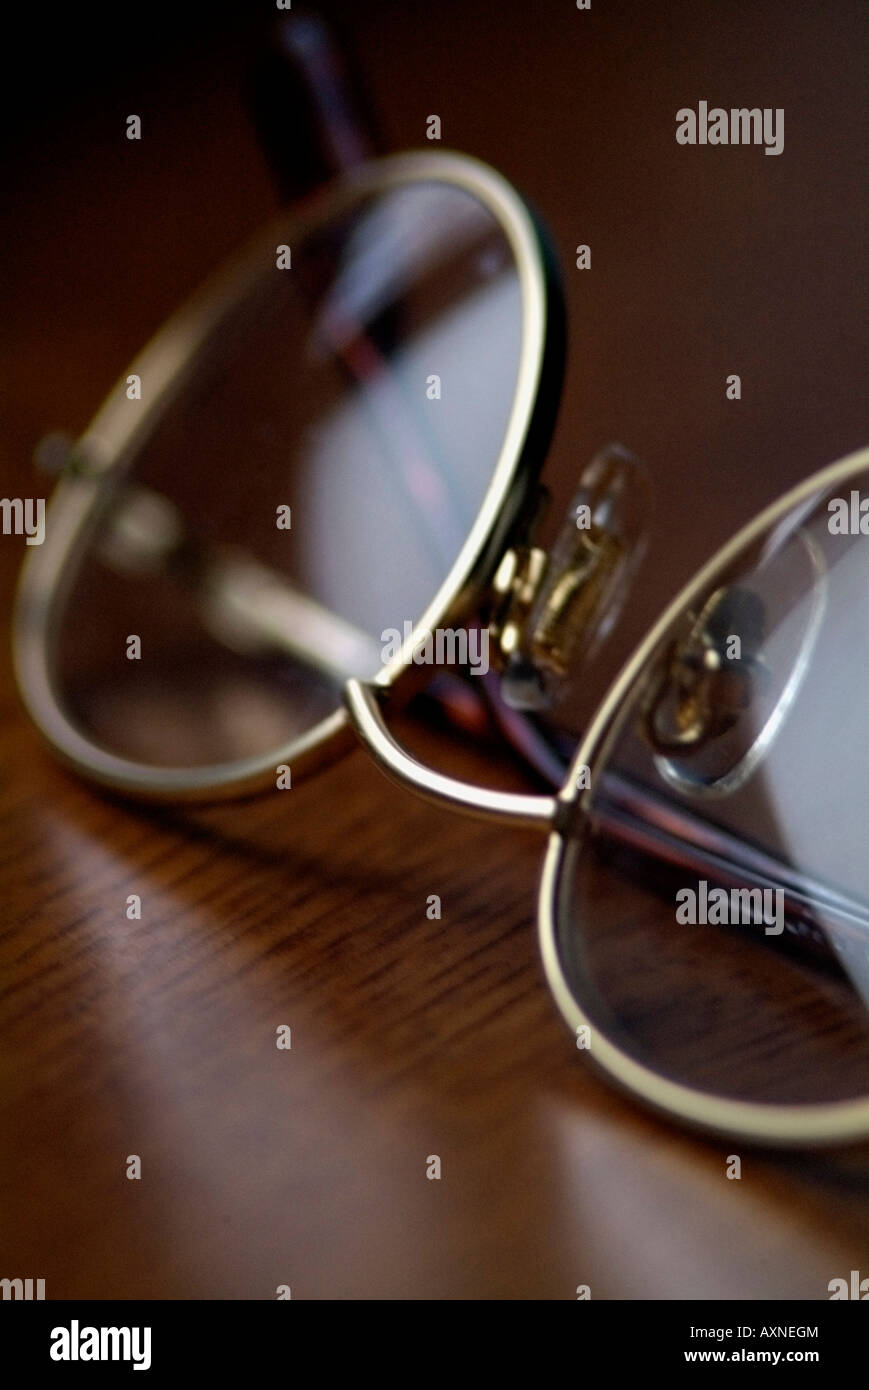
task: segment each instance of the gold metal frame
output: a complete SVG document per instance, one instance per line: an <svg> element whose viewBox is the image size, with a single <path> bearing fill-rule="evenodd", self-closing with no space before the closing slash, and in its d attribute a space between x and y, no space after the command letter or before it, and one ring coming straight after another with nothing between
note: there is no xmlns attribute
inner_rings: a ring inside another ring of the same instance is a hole
<svg viewBox="0 0 869 1390"><path fill-rule="evenodd" d="M44 545L28 555L17 596L13 648L19 686L33 719L60 758L85 776L109 788L145 798L195 800L250 794L272 785L275 764L287 761L298 775L354 747L353 731L387 776L429 800L475 816L533 826L549 833L538 898L538 931L544 974L559 1010L573 1033L583 1025L593 1029L592 1059L614 1082L664 1115L716 1135L781 1146L833 1145L869 1138L869 1098L833 1104L776 1106L727 1100L663 1078L632 1059L587 1018L569 988L558 950L559 906L567 874L582 846L592 791L577 788L579 768L589 766L593 788L596 770L605 762L639 676L684 613L746 547L798 505L869 468L869 449L861 450L819 472L782 496L734 536L675 598L616 679L580 745L558 796L500 793L473 786L424 767L403 750L387 728L382 705L415 684L411 655L426 633L471 611L486 591L524 513L542 462L553 416L551 346L558 325L551 321L553 285L545 249L532 216L510 185L490 168L463 155L426 153L393 157L359 169L290 219L283 215L257 237L251 248L177 313L132 364L130 371L148 378L155 393L151 407L137 416L125 408L126 373L77 445L92 467L88 475L63 479L51 501ZM476 195L497 218L515 254L524 312L519 381L502 448L480 511L451 570L398 655L371 681L349 680L344 687L344 705L304 735L264 757L197 769L156 768L117 758L89 741L70 723L55 696L50 661L52 631L77 562L97 526L107 481L122 474L193 366L198 349L263 266L263 248L302 237L372 193L419 181L447 181Z"/></svg>
<svg viewBox="0 0 869 1390"><path fill-rule="evenodd" d="M518 385L502 445L483 503L454 564L400 652L376 675L377 688L398 692L413 684L412 653L427 631L451 624L469 610L490 580L545 458L547 399L552 351L552 273L537 227L528 209L510 184L487 165L461 154L429 152L394 156L359 167L290 217L285 213L256 235L250 246L167 322L129 367L75 448L89 465L87 475L62 478L50 502L43 546L29 550L17 593L12 654L19 687L32 718L57 755L78 772L110 789L146 799L207 800L252 794L273 785L276 764L292 764L294 778L345 754L354 744L346 710L342 706L302 736L264 756L193 769L151 767L113 755L91 741L70 722L56 696L51 666L52 632L80 558L92 538L107 485L131 466L139 449L193 369L198 352L229 309L273 259L275 244L293 244L372 194L419 182L444 182L472 193L495 217L514 252L523 313ZM131 412L125 392L129 372L149 380L152 402L145 411Z"/></svg>

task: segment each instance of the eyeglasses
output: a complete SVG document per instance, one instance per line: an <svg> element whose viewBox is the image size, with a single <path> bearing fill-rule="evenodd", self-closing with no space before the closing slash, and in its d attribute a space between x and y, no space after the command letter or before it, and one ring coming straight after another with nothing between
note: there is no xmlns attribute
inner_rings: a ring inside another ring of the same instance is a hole
<svg viewBox="0 0 869 1390"><path fill-rule="evenodd" d="M715 1133L780 1144L837 1143L869 1136L869 880L863 823L869 758L859 697L868 656L869 449L808 478L739 532L675 599L625 667L575 750L558 731L573 679L616 619L642 549L648 502L642 468L622 448L608 447L584 471L554 547L537 544L543 465L560 392L564 337L557 273L539 222L495 171L457 154L390 157L355 170L260 233L246 252L170 321L133 364L81 439L65 454L42 545L29 551L18 594L13 648L19 685L33 719L63 761L103 786L138 797L199 800L288 786L361 741L388 776L429 799L475 815L533 826L548 835L537 914L545 978L579 1049L629 1092L669 1116ZM508 735L538 764L561 769L555 795L502 793L467 785L417 762L391 734L386 714L431 681L436 669L476 671Z"/></svg>

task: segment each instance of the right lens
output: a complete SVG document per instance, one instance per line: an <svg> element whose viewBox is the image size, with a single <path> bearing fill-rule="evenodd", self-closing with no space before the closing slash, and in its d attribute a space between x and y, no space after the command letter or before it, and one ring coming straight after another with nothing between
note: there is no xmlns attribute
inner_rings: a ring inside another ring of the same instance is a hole
<svg viewBox="0 0 869 1390"><path fill-rule="evenodd" d="M869 512L869 473L861 471L841 486L805 499L730 560L659 643L613 721L604 751L591 773L587 820L581 838L570 842L561 879L557 947L561 971L581 1010L621 1052L663 1078L730 1101L806 1106L864 1099L869 1095L869 858L866 851L869 762L865 699L869 669L869 537L860 531L861 498ZM847 513L847 531L836 524Z"/></svg>

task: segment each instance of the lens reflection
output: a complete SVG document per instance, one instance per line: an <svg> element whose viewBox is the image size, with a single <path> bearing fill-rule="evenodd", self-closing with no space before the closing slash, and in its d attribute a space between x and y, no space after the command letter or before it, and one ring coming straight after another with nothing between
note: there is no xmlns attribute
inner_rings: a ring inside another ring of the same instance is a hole
<svg viewBox="0 0 869 1390"><path fill-rule="evenodd" d="M812 498L740 555L663 640L621 710L602 765L593 770L588 832L570 845L559 910L559 952L570 987L585 1013L626 1053L664 1077L729 1099L780 1104L814 1104L865 1097L869 1089L869 857L866 853L865 811L869 764L862 695L869 670L869 536L831 529L835 492ZM700 663L690 656L705 620L708 624ZM862 474L848 485L869 499L869 475Z"/></svg>
<svg viewBox="0 0 869 1390"><path fill-rule="evenodd" d="M480 508L502 446L517 387L522 331L520 286L512 250L496 219L473 194L433 180L361 198L353 210L291 247L291 269L277 269L275 247L264 247L262 270L222 319L125 475L107 488L95 537L55 623L54 676L60 703L80 730L114 754L159 766L195 766L261 755L301 734L337 708L342 680L373 675L381 667L382 631L419 619L454 563ZM130 401L130 410L146 410L149 383L142 381L142 402Z"/></svg>

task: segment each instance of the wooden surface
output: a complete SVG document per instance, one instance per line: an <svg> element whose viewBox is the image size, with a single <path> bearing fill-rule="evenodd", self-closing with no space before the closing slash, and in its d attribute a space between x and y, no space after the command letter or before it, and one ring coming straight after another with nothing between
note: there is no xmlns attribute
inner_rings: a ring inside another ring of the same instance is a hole
<svg viewBox="0 0 869 1390"><path fill-rule="evenodd" d="M48 1298L267 1298L288 1283L294 1298L569 1298L585 1283L595 1298L826 1298L829 1280L867 1267L867 1170L861 1158L780 1157L682 1135L615 1094L584 1065L551 1005L538 968L533 922L542 845L533 833L475 825L423 805L388 785L360 752L293 791L204 812L145 811L104 798L57 767L22 716L4 657L0 694L0 1277L45 1277ZM581 15L567 6L445 5L421 27L407 8L385 4L348 18L391 148L421 144L429 111L443 115L446 143L487 157L527 191L550 223L564 264L579 240L594 245L590 279L568 272L572 357L549 479L563 502L578 465L611 436L647 457L662 500L648 574L612 653L587 680L589 706L646 621L715 544L788 483L864 442L865 332L854 279L861 7L841 4L829 24L814 6L745 6L734 25L681 4ZM46 428L81 428L147 333L274 204L267 175L237 104L238 50L230 21L142 68L25 129L9 175L14 211L4 226L14 263L5 292L2 493L28 495L41 488L26 462ZM786 107L786 153L777 161L756 150L717 150L718 162L675 165L674 110L721 91L723 101ZM517 785L516 768L486 749L456 743L448 757L467 778ZM23 541L0 537L4 625ZM122 137L124 115L145 106L147 138L131 150ZM726 372L743 371L744 399L736 409L723 401ZM413 737L432 762L444 756L436 732L417 729ZM725 1157L742 1154L742 1180L727 1181ZM443 920L426 920L426 897L441 895ZM142 896L142 921L126 920L129 893ZM141 1181L124 1176L129 1154L142 1156ZM292 1050L275 1049L280 1024L292 1027ZM432 1154L443 1164L440 1182L425 1177Z"/></svg>

